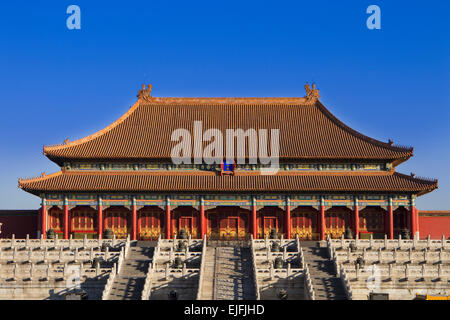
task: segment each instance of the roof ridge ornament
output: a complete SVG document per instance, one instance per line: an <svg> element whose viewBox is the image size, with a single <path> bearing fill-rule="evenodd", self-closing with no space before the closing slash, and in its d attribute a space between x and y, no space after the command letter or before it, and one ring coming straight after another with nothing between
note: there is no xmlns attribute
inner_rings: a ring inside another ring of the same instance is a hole
<svg viewBox="0 0 450 320"><path fill-rule="evenodd" d="M150 84L147 85L147 89L145 88L145 84L142 84L142 89L140 90L139 91L137 96L139 100L142 99L146 100L147 99L151 98L151 95L152 85Z"/></svg>
<svg viewBox="0 0 450 320"><path fill-rule="evenodd" d="M317 89L316 88L315 83L312 84L312 88L311 89L308 83L306 83L305 86L306 95L305 97L308 103L309 102L314 102L318 100L320 96L319 94L319 90Z"/></svg>

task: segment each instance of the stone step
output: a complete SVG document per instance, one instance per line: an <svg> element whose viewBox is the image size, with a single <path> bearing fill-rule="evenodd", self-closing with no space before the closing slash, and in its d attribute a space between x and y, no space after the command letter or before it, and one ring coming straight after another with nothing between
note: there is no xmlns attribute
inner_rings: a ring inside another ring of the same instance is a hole
<svg viewBox="0 0 450 320"><path fill-rule="evenodd" d="M326 248L320 248L312 246L303 248L305 260L308 265L315 294L317 300L346 300L345 290L340 279L336 276L334 264L329 260L327 250Z"/></svg>
<svg viewBox="0 0 450 320"><path fill-rule="evenodd" d="M113 300L140 300L146 276L147 269L149 264L152 260L154 248L146 246L137 246L135 247L131 247L128 256L123 263L121 271L119 275L117 275L114 282L108 299Z"/></svg>

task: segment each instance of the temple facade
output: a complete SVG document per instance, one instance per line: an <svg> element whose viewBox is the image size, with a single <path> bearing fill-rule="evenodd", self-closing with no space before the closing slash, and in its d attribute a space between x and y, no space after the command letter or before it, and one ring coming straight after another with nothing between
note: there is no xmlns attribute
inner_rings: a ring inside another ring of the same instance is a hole
<svg viewBox="0 0 450 320"><path fill-rule="evenodd" d="M306 85L306 96L295 98L186 98L152 97L150 86L139 91L137 102L120 118L109 126L85 138L53 146L44 146L42 153L62 168L59 172L28 179L18 179L20 188L41 198L39 229L43 236L52 228L61 238L76 237L102 237L105 229L110 228L119 239L130 235L131 239L144 240L172 237L183 229L194 238L208 237L222 239L262 238L274 229L286 238L298 236L302 240L321 240L327 237L338 238L348 229L356 236L362 238L369 236L395 238L403 229L409 229L411 236L419 232L418 215L415 203L416 198L437 188L437 181L398 173L395 168L413 155L413 149L375 140L352 129L339 120L320 102L318 89ZM278 172L273 175L261 175L264 164L227 162L209 164L196 162L175 164L171 152L177 143L171 138L173 131L180 128L194 132L194 121L201 121L204 130L215 128L224 133L228 129L279 129L279 157Z"/></svg>

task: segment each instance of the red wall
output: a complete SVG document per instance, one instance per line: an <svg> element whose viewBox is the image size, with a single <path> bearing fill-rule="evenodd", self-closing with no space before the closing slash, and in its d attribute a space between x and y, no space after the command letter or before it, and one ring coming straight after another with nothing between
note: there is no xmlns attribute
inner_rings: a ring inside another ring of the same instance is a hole
<svg viewBox="0 0 450 320"><path fill-rule="evenodd" d="M450 211L419 211L419 230L420 238L423 239L430 235L432 239L441 239L442 235L444 235L446 239L450 237Z"/></svg>
<svg viewBox="0 0 450 320"><path fill-rule="evenodd" d="M0 238L11 238L14 233L16 238L26 238L26 235L29 234L30 238L37 238L38 222L38 210L0 210L0 223L2 223L1 229Z"/></svg>

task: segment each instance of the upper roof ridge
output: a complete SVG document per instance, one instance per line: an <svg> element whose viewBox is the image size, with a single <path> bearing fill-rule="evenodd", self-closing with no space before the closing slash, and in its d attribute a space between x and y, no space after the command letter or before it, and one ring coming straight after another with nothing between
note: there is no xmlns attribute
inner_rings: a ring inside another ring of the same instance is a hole
<svg viewBox="0 0 450 320"><path fill-rule="evenodd" d="M130 107L128 111L125 113L118 119L112 123L108 126L90 135L83 138L72 141L69 141L69 139L65 139L63 143L59 144L49 145L43 145L43 154L46 155L48 151L59 149L72 146L78 145L85 142L92 140L97 137L114 128L125 120L131 114L138 108L139 104L139 99L134 105Z"/></svg>
<svg viewBox="0 0 450 320"><path fill-rule="evenodd" d="M204 121L204 127L217 128L224 130L228 128L280 129L283 136L281 143L279 157L285 159L385 159L389 161L395 161L394 166L408 159L412 154L412 150L391 145L366 136L349 127L336 118L319 100L319 92L313 84L312 88L305 84L306 97L151 97L151 86L144 87L139 91L138 100L125 114L108 126L86 137L72 141L67 140L62 144L43 146L43 154L62 166L64 159L166 159L170 158L170 129L191 127L194 121Z"/></svg>

